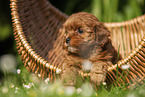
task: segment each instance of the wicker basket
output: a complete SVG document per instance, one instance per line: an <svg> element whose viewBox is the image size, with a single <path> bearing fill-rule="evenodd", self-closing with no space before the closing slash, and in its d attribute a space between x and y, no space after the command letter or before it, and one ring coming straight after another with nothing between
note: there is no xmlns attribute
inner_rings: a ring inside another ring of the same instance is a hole
<svg viewBox="0 0 145 97"><path fill-rule="evenodd" d="M34 72L40 77L43 79L48 77L52 80L51 81L55 80L61 71L61 66L63 59L62 57L63 53L61 45L61 41L64 33L61 32L61 27L64 22L68 16L57 9L46 0L11 0L11 11L13 23L14 30L14 34L17 46L18 51L21 56L21 58L24 63L24 65L29 71ZM117 85L121 85L125 82L129 83L136 82L141 82L143 78L144 80L145 74L145 35L144 37L145 31L145 15L136 18L128 21L117 23L105 23L105 24L111 32L111 37L113 44L117 50L119 48L120 52L123 57L122 61L121 59L117 64L112 64L112 66L108 67L107 79L105 80L108 82L115 82L116 79L118 79L118 83L114 83ZM130 69L126 70L125 72L124 81L121 77L121 72L117 69L117 67L121 68L121 65L126 65L126 64L130 65ZM81 72L79 73L84 77L89 77L89 74ZM116 75L116 71L119 71L117 74Z"/></svg>

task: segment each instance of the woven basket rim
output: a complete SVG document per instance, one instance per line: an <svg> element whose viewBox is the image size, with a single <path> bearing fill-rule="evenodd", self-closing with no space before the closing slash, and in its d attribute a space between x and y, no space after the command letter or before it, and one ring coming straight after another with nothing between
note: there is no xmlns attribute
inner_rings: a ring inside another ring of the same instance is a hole
<svg viewBox="0 0 145 97"><path fill-rule="evenodd" d="M25 36L22 28L21 23L19 19L19 14L17 10L18 6L17 8L17 0L9 0L11 1L10 8L11 6L11 11L13 26L15 30L14 33L15 31L14 35L16 35L17 34L20 39L23 46L31 57L38 62L40 62L41 65L44 66L49 69L59 72L61 72L61 68L59 68L50 63L45 60L39 55L35 52L28 42ZM141 48L145 46L145 35L142 40L138 46L133 50L132 49L132 53L131 51L130 54L123 59L117 62L117 64L112 65L108 67L108 71L110 71L116 68L118 64L119 67L120 66L127 63ZM107 26L112 27L116 27L116 26L118 27L127 25L132 24L138 21L142 21L143 18L145 18L145 13L144 15L136 17L136 18L129 20L121 22L103 23ZM61 17L67 18L67 15L62 13L62 12L57 9L57 13L58 11L62 14L59 14L63 16ZM52 5L50 4L52 8L53 6L53 10L56 10L56 8ZM82 74L84 73L82 72L81 72ZM45 1L48 2L50 1Z"/></svg>
<svg viewBox="0 0 145 97"><path fill-rule="evenodd" d="M133 24L139 21L141 21L145 18L145 14L143 14L143 15L135 17L135 18L129 20L118 22L113 22L103 23L108 27L119 27Z"/></svg>

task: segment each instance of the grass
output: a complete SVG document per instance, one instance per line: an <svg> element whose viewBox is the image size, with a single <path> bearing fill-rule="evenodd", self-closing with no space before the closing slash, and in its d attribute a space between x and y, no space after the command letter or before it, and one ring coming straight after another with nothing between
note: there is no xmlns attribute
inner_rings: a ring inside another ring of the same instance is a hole
<svg viewBox="0 0 145 97"><path fill-rule="evenodd" d="M92 0L91 11L87 11L90 12L96 16L97 16L100 21L103 22L119 22L132 19L143 14L143 12L142 8L144 5L144 0Z"/></svg>
<svg viewBox="0 0 145 97"><path fill-rule="evenodd" d="M16 73L14 74L6 74L4 78L1 82L0 87L0 93L1 97L86 97L84 96L93 97L131 97L145 97L145 84L127 89L123 87L111 86L113 87L108 88L104 85L100 86L103 88L101 90L97 91L96 91L90 87L88 83L84 83L80 88L75 89L70 87L66 88L65 88L57 81L53 83L49 83L49 79L47 79L44 81L42 81L37 77L33 74L28 73L26 69L24 67L19 69L18 69Z"/></svg>

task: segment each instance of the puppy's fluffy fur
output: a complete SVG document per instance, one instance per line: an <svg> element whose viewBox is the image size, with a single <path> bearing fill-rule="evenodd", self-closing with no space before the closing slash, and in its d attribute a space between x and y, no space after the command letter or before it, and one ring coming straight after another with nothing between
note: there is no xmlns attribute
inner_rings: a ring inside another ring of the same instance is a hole
<svg viewBox="0 0 145 97"><path fill-rule="evenodd" d="M65 85L75 85L78 73L79 70L83 70L85 73L85 71L90 72L90 79L93 84L100 85L101 81L105 81L107 69L107 66L112 64L116 63L118 59L120 59L121 59L121 56L118 57L120 58L117 58L118 55L117 52L112 45L110 38L109 39L110 34L109 30L100 22L99 21L94 15L84 12L80 12L70 16L66 21L63 26L63 30L66 33L63 40L63 46L65 53L65 60L62 67L63 73L61 74L61 78ZM89 67L85 67L86 63Z"/></svg>

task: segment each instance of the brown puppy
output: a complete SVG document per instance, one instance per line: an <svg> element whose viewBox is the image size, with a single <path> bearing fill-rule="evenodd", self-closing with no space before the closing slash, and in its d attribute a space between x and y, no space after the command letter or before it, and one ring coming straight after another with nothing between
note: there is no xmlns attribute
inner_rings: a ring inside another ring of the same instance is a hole
<svg viewBox="0 0 145 97"><path fill-rule="evenodd" d="M120 59L121 59L121 55L119 58L117 58L118 55L117 52L112 45L111 41L109 37L110 36L110 32L108 30L94 15L84 12L80 12L70 16L66 21L63 26L63 30L66 33L63 40L63 46L65 53L65 60L62 67L63 72L62 73L61 78L65 85L72 85L72 86L76 84L76 81L78 73L79 70L83 70L84 72L89 71L90 73L90 79L94 85L100 85L101 82L105 81L107 69L107 66L112 64L116 63L118 59ZM85 66L87 65L88 67Z"/></svg>

